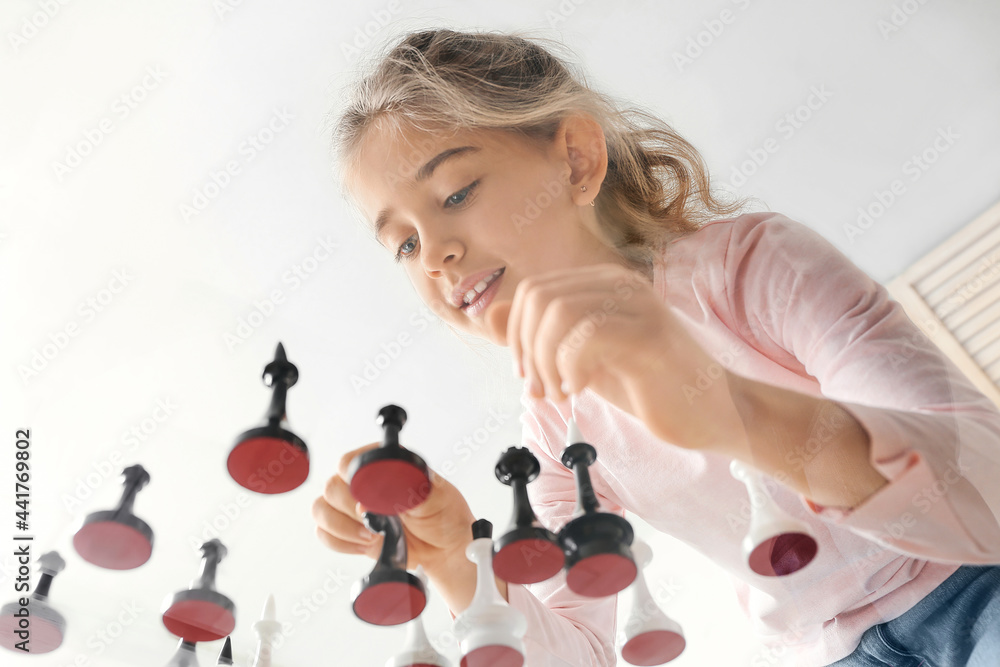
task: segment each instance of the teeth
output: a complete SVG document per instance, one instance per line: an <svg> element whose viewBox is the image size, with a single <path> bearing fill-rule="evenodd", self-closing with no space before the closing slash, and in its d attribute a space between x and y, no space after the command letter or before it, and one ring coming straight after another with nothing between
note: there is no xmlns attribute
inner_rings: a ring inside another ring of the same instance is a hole
<svg viewBox="0 0 1000 667"><path fill-rule="evenodd" d="M471 289L465 293L463 300L466 305L470 304L477 296L477 295L482 293L489 285L503 270L497 270L487 278L480 281Z"/></svg>

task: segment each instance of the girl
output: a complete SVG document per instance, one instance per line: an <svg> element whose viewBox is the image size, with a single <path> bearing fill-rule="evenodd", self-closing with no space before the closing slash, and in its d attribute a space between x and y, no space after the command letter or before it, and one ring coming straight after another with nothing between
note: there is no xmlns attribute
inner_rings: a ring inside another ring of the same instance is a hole
<svg viewBox="0 0 1000 667"><path fill-rule="evenodd" d="M713 197L705 167L694 148L662 122L636 110L620 110L612 101L588 88L546 49L517 36L433 30L406 35L361 83L337 126L336 139L348 191L425 302L451 327L511 348L516 370L525 380L524 444L541 460L542 474L532 486L533 505L542 522L555 531L571 517L576 503L573 476L558 462L570 415L600 452L591 474L604 510L632 513L693 546L735 575L739 598L761 639L796 665L1000 665L1000 567L1000 508L1000 413L919 331L883 289L810 228L773 212L733 216L741 207ZM589 599L572 594L561 576L529 588L497 581L502 595L528 618L527 665L614 665L615 598ZM474 567L463 555L474 517L455 486L436 476L428 502L403 515L412 567L421 564L455 615L467 608L474 591ZM820 551L809 567L789 577L759 577L749 571L740 553L749 510L746 488L728 472L735 458L778 480L771 493L786 512L810 525ZM321 541L338 552L378 555L344 480L347 465L361 449L348 454L312 509Z"/></svg>

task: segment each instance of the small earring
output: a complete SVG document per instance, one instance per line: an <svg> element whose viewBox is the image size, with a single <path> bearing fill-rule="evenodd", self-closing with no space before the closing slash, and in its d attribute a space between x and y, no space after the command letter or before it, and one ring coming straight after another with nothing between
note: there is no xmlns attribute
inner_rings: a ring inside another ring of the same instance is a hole
<svg viewBox="0 0 1000 667"><path fill-rule="evenodd" d="M586 185L582 185L584 186L581 186L581 190L584 192L588 191L587 190L587 186Z"/></svg>

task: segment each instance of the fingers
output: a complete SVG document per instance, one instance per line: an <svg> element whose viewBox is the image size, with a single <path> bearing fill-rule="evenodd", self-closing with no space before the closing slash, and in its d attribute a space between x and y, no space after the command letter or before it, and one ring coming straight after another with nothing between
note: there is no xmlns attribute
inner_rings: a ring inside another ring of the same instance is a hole
<svg viewBox="0 0 1000 667"><path fill-rule="evenodd" d="M339 462L338 467L339 474L343 479L347 479L349 467L355 457L365 452L376 448L380 446L381 442L374 442L346 453L342 457Z"/></svg>
<svg viewBox="0 0 1000 667"><path fill-rule="evenodd" d="M361 520L361 516L357 509L357 504L350 492L349 487L342 477L335 475L328 481L323 494L315 500L312 506L312 516L317 525L317 534L325 545L335 550L347 553L377 553L377 546L380 538L369 531Z"/></svg>
<svg viewBox="0 0 1000 667"><path fill-rule="evenodd" d="M586 386L584 379L592 370L576 374L576 366L559 361L559 354L593 351L597 331L615 316L620 318L630 305L634 309L636 304L628 304L638 289L646 288L650 295L648 279L636 272L615 263L581 269L577 268L527 278L518 283L508 320L507 341L527 383L529 394L539 398L548 396L554 400L564 400L567 394L561 390L563 380L569 379L572 394Z"/></svg>

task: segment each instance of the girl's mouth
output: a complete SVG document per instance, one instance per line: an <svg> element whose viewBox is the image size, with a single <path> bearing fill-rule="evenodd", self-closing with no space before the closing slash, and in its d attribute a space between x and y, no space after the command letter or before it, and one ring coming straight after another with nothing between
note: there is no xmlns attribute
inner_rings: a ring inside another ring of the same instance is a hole
<svg viewBox="0 0 1000 667"><path fill-rule="evenodd" d="M464 299L464 303L461 309L471 317L476 316L483 312L492 300L497 292L505 269L501 268L487 278L482 280L466 293Z"/></svg>

